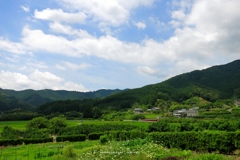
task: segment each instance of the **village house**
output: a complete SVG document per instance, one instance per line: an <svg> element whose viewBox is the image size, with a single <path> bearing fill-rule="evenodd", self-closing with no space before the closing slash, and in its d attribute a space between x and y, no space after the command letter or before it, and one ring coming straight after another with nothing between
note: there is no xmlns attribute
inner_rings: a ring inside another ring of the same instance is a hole
<svg viewBox="0 0 240 160"><path fill-rule="evenodd" d="M174 115L172 116L183 117L195 117L199 115L198 112L198 110L192 109L189 110L183 109L179 110L174 110L172 114Z"/></svg>
<svg viewBox="0 0 240 160"><path fill-rule="evenodd" d="M143 110L140 108L135 108L134 111L135 114L139 114L143 113Z"/></svg>
<svg viewBox="0 0 240 160"><path fill-rule="evenodd" d="M148 112L157 111L161 110L160 109L159 107L154 107L150 109L147 109Z"/></svg>

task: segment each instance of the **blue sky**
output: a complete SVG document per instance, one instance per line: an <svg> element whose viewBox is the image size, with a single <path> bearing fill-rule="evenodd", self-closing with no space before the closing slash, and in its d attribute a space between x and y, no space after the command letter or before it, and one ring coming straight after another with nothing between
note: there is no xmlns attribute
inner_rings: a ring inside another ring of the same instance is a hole
<svg viewBox="0 0 240 160"><path fill-rule="evenodd" d="M92 91L100 89L114 89L137 88L147 85L161 82L173 76L198 69L199 70L215 65L224 64L240 58L240 13L238 8L240 1L236 0L227 1L223 0L133 0L129 1L123 0L74 0L51 0L42 2L41 0L0 1L0 88L17 90L32 89L38 90L43 89L87 91Z"/></svg>

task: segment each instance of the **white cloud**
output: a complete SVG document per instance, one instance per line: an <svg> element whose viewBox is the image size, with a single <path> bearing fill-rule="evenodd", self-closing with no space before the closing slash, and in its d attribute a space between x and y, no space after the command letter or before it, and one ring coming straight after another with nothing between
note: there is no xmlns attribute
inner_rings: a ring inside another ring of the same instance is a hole
<svg viewBox="0 0 240 160"><path fill-rule="evenodd" d="M211 61L217 61L218 58L222 57L226 57L226 61L233 59L239 58L240 44L239 46L240 32L239 30L240 26L240 15L236 4L240 2L236 1L232 1L224 2L219 0L217 1L196 1L190 13L184 16L175 15L176 18L181 19L184 24L182 28L176 28L174 35L167 40L159 42L151 39L144 40L141 44L121 41L113 36L103 36L98 38L91 35L85 31L72 29L70 26L66 26L56 23L50 25L53 30L68 34L73 33L83 35L69 41L65 37L48 34L46 34L40 30L30 30L29 28L25 27L23 31L23 43L33 50L38 50L67 55L80 57L85 55L97 57L121 62L148 65L154 65L167 62L171 64L182 60L188 58L202 63L203 61L207 64ZM214 10L216 14L210 12ZM221 11L225 13L218 13Z"/></svg>
<svg viewBox="0 0 240 160"><path fill-rule="evenodd" d="M62 64L57 64L56 67L57 68L61 70L67 70L67 68L73 70L83 70L88 68L92 66L91 65L86 63L76 64L69 62L65 61L65 62L60 63Z"/></svg>
<svg viewBox="0 0 240 160"><path fill-rule="evenodd" d="M147 66L140 66L142 67L137 67L137 71L142 74L145 74L155 76L157 73L157 71Z"/></svg>
<svg viewBox="0 0 240 160"><path fill-rule="evenodd" d="M28 79L28 77L22 74L18 73L5 71L1 70L0 73L0 84L1 88L13 89L17 89L28 88L28 87L31 82L32 81Z"/></svg>
<svg viewBox="0 0 240 160"><path fill-rule="evenodd" d="M56 22L60 22L75 23L84 23L87 16L83 13L80 12L76 13L69 13L65 12L61 9L49 9L49 8L42 11L35 10L34 15L35 18L37 19L48 20Z"/></svg>
<svg viewBox="0 0 240 160"><path fill-rule="evenodd" d="M18 90L29 89L29 88L38 90L43 89L63 90L67 90L84 91L82 92L88 91L85 87L80 84L77 84L69 81L65 81L65 80L49 72L42 72L38 70L36 70L28 76L20 73L5 71L1 70L0 73L0 84L1 88L13 89Z"/></svg>
<svg viewBox="0 0 240 160"><path fill-rule="evenodd" d="M206 67L218 63L221 58L221 62L229 62L230 60L239 59L240 45L240 20L240 13L238 8L240 1L236 0L227 1L221 0L217 0L207 1L209 0L193 1L189 0L175 1L180 6L170 12L173 19L168 23L174 24L175 30L172 36L168 39L159 41L148 38L139 43L122 41L111 35L103 35L99 37L92 35L85 30L77 28L70 24L66 25L66 23L83 23L88 20L96 22L101 27L107 30L109 26L113 26L117 27L128 23L131 10L141 5L151 5L152 1L133 0L129 2L121 0L106 0L104 3L98 0L78 1L63 0L65 6L68 11L71 9L71 14L62 10L56 10L46 9L42 11L35 11L36 18L47 20L51 21L49 25L51 32L44 31L39 29L31 29L28 27L23 27L21 42L17 43L0 37L0 50L4 52L8 52L19 56L31 52L35 54L41 54L37 52L39 51L44 54L59 54L76 57L88 56L91 58L102 58L111 61L116 61L130 64L134 66L144 66L136 68L141 74L156 75L159 70L166 73L178 74L183 72ZM70 68L74 70L84 69L84 67L90 67L86 64L72 64L69 62L55 64L55 67L62 70L66 70ZM159 28L163 28L165 24L157 19L150 18L150 22L159 24ZM64 87L71 83L61 79L58 81L52 79ZM32 81L33 77L22 78L22 83L28 81ZM77 14L86 16L81 16L80 21L77 20ZM40 84L50 86L50 85L37 82ZM18 73L12 73L15 77ZM55 88L61 88L59 84ZM147 26L142 25L142 29ZM43 81L52 81L46 79ZM41 77L41 73L37 76ZM152 68L159 68L156 70ZM55 77L50 75L48 77Z"/></svg>
<svg viewBox="0 0 240 160"><path fill-rule="evenodd" d="M138 22L134 24L136 25L138 29L145 29L146 28L146 24L143 22Z"/></svg>
<svg viewBox="0 0 240 160"><path fill-rule="evenodd" d="M27 6L21 5L21 7L25 12L29 12L30 10L29 6Z"/></svg>
<svg viewBox="0 0 240 160"><path fill-rule="evenodd" d="M179 10L177 11L173 11L172 14L172 18L180 20L184 20L186 16L183 10Z"/></svg>
<svg viewBox="0 0 240 160"><path fill-rule="evenodd" d="M12 53L19 54L27 54L26 49L26 48L23 44L12 42L2 37L0 37L0 50L5 51Z"/></svg>
<svg viewBox="0 0 240 160"><path fill-rule="evenodd" d="M79 38L93 38L92 34L91 36L87 31L81 29L77 30L78 29L73 29L72 27L68 25L64 25L60 23L56 22L54 23L50 23L49 27L50 27L51 30L57 33L65 34L68 35L73 36L77 36Z"/></svg>
<svg viewBox="0 0 240 160"><path fill-rule="evenodd" d="M77 11L84 11L85 14L91 17L92 20L98 22L101 27L108 26L118 26L122 24L127 23L128 19L129 19L130 11L131 10L141 5L148 6L152 4L154 0L133 0L129 1L121 0L105 0L104 2L97 0L87 0L89 1L81 0L76 1L68 0L64 0L60 1L61 0L57 1L62 4L62 6L69 9L70 10L74 9Z"/></svg>

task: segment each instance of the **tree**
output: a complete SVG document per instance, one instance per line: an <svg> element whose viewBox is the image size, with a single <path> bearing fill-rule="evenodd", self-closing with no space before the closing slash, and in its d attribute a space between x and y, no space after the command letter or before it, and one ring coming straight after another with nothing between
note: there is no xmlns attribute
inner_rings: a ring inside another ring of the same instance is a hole
<svg viewBox="0 0 240 160"><path fill-rule="evenodd" d="M49 128L50 123L49 122L45 117L38 117L36 118L35 118L30 121L29 122L27 125L27 130L29 130L34 129L32 130L37 129L42 129Z"/></svg>
<svg viewBox="0 0 240 160"><path fill-rule="evenodd" d="M56 117L52 118L49 122L50 122L50 126L49 130L50 128L50 133L55 134L57 134L60 130L65 128L67 126L66 121L67 120L63 117Z"/></svg>
<svg viewBox="0 0 240 160"><path fill-rule="evenodd" d="M93 118L95 118L96 119L101 117L102 113L100 109L96 107L95 106L92 110Z"/></svg>
<svg viewBox="0 0 240 160"><path fill-rule="evenodd" d="M5 139L16 139L20 137L18 136L22 136L22 132L19 130L11 128L13 127L6 126L2 129L4 130L1 132L1 137Z"/></svg>

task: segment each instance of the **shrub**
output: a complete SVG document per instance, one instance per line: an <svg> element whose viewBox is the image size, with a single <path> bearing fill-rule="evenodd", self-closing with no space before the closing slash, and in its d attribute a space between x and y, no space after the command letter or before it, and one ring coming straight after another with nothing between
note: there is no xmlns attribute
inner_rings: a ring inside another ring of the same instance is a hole
<svg viewBox="0 0 240 160"><path fill-rule="evenodd" d="M239 145L239 134L236 132L226 132L214 131L208 132L174 132L150 133L150 136L154 142L168 148L177 148L190 150L205 151L211 152L214 151L218 151L221 153L225 153L229 154L233 152Z"/></svg>
<svg viewBox="0 0 240 160"><path fill-rule="evenodd" d="M145 119L147 118L143 115L141 114L137 114L131 117L133 118L130 119L134 120Z"/></svg>
<svg viewBox="0 0 240 160"><path fill-rule="evenodd" d="M99 140L101 135L103 135L103 133L91 133L88 135L88 139L91 140Z"/></svg>
<svg viewBox="0 0 240 160"><path fill-rule="evenodd" d="M73 146L67 146L67 147L63 149L63 156L64 154L65 158L69 159L73 159L76 158L77 155L75 149L74 150Z"/></svg>
<svg viewBox="0 0 240 160"><path fill-rule="evenodd" d="M107 135L104 135L100 136L100 142L101 144L105 144L109 141L109 137Z"/></svg>
<svg viewBox="0 0 240 160"><path fill-rule="evenodd" d="M86 139L86 135L82 134L78 134L80 135L72 135L58 136L56 137L56 141L59 142L69 141L72 142L81 141L85 141Z"/></svg>

